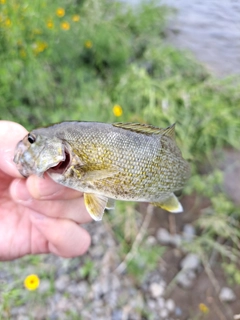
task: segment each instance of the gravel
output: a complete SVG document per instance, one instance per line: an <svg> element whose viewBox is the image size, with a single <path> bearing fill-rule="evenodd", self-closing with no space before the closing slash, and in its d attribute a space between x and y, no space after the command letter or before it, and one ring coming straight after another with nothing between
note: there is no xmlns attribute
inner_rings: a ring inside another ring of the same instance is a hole
<svg viewBox="0 0 240 320"><path fill-rule="evenodd" d="M92 236L92 246L89 252L82 257L71 259L65 259L50 255L42 256L41 265L41 272L46 275L51 273L55 277L52 282L39 274L41 281L39 289L32 294L38 293L44 303L36 303L37 308L31 299L22 306L14 306L10 313L12 318L26 320L32 318L38 320L51 319L49 320L78 318L80 314L83 320L139 320L143 319L143 315L149 315L149 319L158 320L164 319L169 320L181 317L181 306L177 305L173 299L165 297L167 283L164 279L165 269L161 263L153 270L146 273L145 277L136 285L134 278L126 272L120 273L116 272L118 265L122 262L112 234L108 231L107 226L102 223L93 223L88 225L88 230ZM187 254L182 260L180 264L181 269L176 276L176 283L186 290L193 287L196 276L201 270L201 262L196 254ZM146 245L150 248L158 242L171 245L181 246L182 239L191 241L195 234L194 228L189 225L183 229L183 235L171 235L167 230L160 228L157 233L157 237L150 236L146 238ZM222 301L231 303L236 298L233 291L229 288L223 288L219 296ZM13 276L5 264L7 269L1 268L0 277L4 275L7 282L12 283ZM18 264L24 263L20 259L14 262L14 269L18 278L20 274ZM34 268L28 265L27 273L32 273ZM81 271L83 266L85 271Z"/></svg>
<svg viewBox="0 0 240 320"><path fill-rule="evenodd" d="M236 300L236 296L232 289L227 287L223 287L220 292L219 297L219 298L221 301L230 303L235 301Z"/></svg>

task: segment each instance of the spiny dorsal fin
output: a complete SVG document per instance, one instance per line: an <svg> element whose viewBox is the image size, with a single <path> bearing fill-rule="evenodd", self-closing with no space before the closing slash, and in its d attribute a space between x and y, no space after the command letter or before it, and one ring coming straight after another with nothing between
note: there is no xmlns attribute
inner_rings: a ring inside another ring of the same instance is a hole
<svg viewBox="0 0 240 320"><path fill-rule="evenodd" d="M173 127L173 133L174 131L174 126L175 124L165 129L155 127L151 125L146 124L132 123L113 123L113 126L128 130L139 133L148 134L165 134L172 137L172 134L170 130L169 129ZM169 131L166 131L167 130Z"/></svg>
<svg viewBox="0 0 240 320"><path fill-rule="evenodd" d="M174 123L174 124L170 126L165 129L164 128L163 135L164 135L169 137L174 140L175 140L175 124L177 123Z"/></svg>

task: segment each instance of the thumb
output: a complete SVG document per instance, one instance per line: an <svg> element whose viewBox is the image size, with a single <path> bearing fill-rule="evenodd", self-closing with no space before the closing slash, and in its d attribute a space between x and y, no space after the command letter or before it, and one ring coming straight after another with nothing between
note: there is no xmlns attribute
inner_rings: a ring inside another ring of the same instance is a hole
<svg viewBox="0 0 240 320"><path fill-rule="evenodd" d="M13 177L22 177L20 173L18 171L15 164L14 165L13 160L15 148L17 144L27 133L26 129L19 124L13 122L7 121L0 121L0 167L2 171Z"/></svg>

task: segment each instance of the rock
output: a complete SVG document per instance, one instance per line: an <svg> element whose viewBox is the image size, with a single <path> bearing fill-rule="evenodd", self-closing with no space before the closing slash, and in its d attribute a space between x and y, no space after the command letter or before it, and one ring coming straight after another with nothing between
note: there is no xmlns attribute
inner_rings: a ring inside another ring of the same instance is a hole
<svg viewBox="0 0 240 320"><path fill-rule="evenodd" d="M98 259L102 257L104 253L104 247L101 245L97 245L93 246L90 250L90 254L93 256L91 257Z"/></svg>
<svg viewBox="0 0 240 320"><path fill-rule="evenodd" d="M173 235L169 235L171 236L170 243L172 245L176 247L180 247L182 242L182 239L180 235L179 234L175 234Z"/></svg>
<svg viewBox="0 0 240 320"><path fill-rule="evenodd" d="M175 311L175 315L178 317L181 317L182 315L182 309L180 307L176 307Z"/></svg>
<svg viewBox="0 0 240 320"><path fill-rule="evenodd" d="M161 311L160 309L159 315L161 319L166 319L168 317L169 313L167 309L162 309Z"/></svg>
<svg viewBox="0 0 240 320"><path fill-rule="evenodd" d="M67 310L71 309L71 307L69 301L66 297L62 296L60 300L58 302L55 307L56 307L57 311L59 311L63 312Z"/></svg>
<svg viewBox="0 0 240 320"><path fill-rule="evenodd" d="M196 276L195 272L189 269L185 269L180 272L179 273L176 278L177 283L182 287L185 289L187 289L191 288L193 284L193 280L194 280Z"/></svg>
<svg viewBox="0 0 240 320"><path fill-rule="evenodd" d="M157 300L157 304L159 309L163 309L165 306L165 300L162 298L158 298Z"/></svg>
<svg viewBox="0 0 240 320"><path fill-rule="evenodd" d="M157 232L157 235L156 236L159 242L163 244L168 245L171 243L172 238L170 234L167 230L163 228L159 228Z"/></svg>
<svg viewBox="0 0 240 320"><path fill-rule="evenodd" d="M165 303L166 308L169 312L170 313L174 312L175 308L175 303L172 299L168 299Z"/></svg>
<svg viewBox="0 0 240 320"><path fill-rule="evenodd" d="M240 192L240 183L239 185L240 177L240 153L238 150L230 149L225 149L223 152L223 157L219 160L218 158L219 166L224 172L224 183L223 181L224 190L236 205L240 205L240 200L239 196Z"/></svg>
<svg viewBox="0 0 240 320"><path fill-rule="evenodd" d="M223 287L220 292L219 297L220 300L224 302L234 302L236 300L236 296L232 289L227 287Z"/></svg>
<svg viewBox="0 0 240 320"><path fill-rule="evenodd" d="M181 245L182 240L180 235L179 234L175 234L171 235L167 230L163 228L159 228L156 235L157 239L161 244L168 245L172 245L178 247Z"/></svg>
<svg viewBox="0 0 240 320"><path fill-rule="evenodd" d="M183 237L185 241L190 242L193 240L196 234L196 232L194 226L193 226L190 224L186 224L185 226L184 224L183 231Z"/></svg>
<svg viewBox="0 0 240 320"><path fill-rule="evenodd" d="M186 270L188 269L198 271L200 268L200 261L199 257L196 254L190 253L181 261L181 268Z"/></svg>
<svg viewBox="0 0 240 320"><path fill-rule="evenodd" d="M155 237L153 236L148 236L148 238L146 240L146 244L150 246L156 245L157 242Z"/></svg>
<svg viewBox="0 0 240 320"><path fill-rule="evenodd" d="M86 281L82 281L78 283L74 282L69 284L65 289L70 295L73 295L77 297L82 297L86 296L89 290L89 287Z"/></svg>
<svg viewBox="0 0 240 320"><path fill-rule="evenodd" d="M20 320L29 320L30 319L29 316L25 315L20 315L15 319Z"/></svg>
<svg viewBox="0 0 240 320"><path fill-rule="evenodd" d="M151 299L150 298L147 302L148 307L153 310L157 309L156 308L156 301Z"/></svg>
<svg viewBox="0 0 240 320"><path fill-rule="evenodd" d="M123 318L123 314L122 310L118 309L114 309L116 310L113 310L111 319L114 320L122 320Z"/></svg>
<svg viewBox="0 0 240 320"><path fill-rule="evenodd" d="M55 289L62 292L65 291L68 286L70 282L70 278L69 275L65 274L63 275L62 275L58 278L56 279L55 284Z"/></svg>
<svg viewBox="0 0 240 320"><path fill-rule="evenodd" d="M51 286L50 283L50 281L45 279L44 279L42 280L41 280L39 288L39 292L41 293L45 293L49 291Z"/></svg>
<svg viewBox="0 0 240 320"><path fill-rule="evenodd" d="M162 283L151 283L149 288L151 296L154 298L157 298L163 295L165 290L165 285Z"/></svg>

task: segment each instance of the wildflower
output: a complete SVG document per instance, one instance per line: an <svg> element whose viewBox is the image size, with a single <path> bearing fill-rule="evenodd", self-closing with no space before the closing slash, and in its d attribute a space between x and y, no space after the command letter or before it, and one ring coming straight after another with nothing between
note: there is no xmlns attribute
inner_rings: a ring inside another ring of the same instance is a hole
<svg viewBox="0 0 240 320"><path fill-rule="evenodd" d="M200 303L199 305L199 309L202 313L207 314L209 312L209 308L203 303Z"/></svg>
<svg viewBox="0 0 240 320"><path fill-rule="evenodd" d="M26 51L24 49L20 49L19 53L22 58L25 58L26 56Z"/></svg>
<svg viewBox="0 0 240 320"><path fill-rule="evenodd" d="M70 29L70 24L67 22L65 21L61 23L61 27L62 29L67 31L68 30Z"/></svg>
<svg viewBox="0 0 240 320"><path fill-rule="evenodd" d="M113 112L116 117L120 117L122 115L123 111L121 106L117 104L115 106L114 104L113 111Z"/></svg>
<svg viewBox="0 0 240 320"><path fill-rule="evenodd" d="M25 288L32 291L32 290L36 290L39 286L40 282L40 280L38 276L34 274L30 274L32 275L29 275L25 278L24 283Z"/></svg>
<svg viewBox="0 0 240 320"><path fill-rule="evenodd" d="M5 26L8 27L10 27L12 23L10 19L8 17L5 22Z"/></svg>
<svg viewBox="0 0 240 320"><path fill-rule="evenodd" d="M6 2L6 0L0 0L0 4L5 4Z"/></svg>
<svg viewBox="0 0 240 320"><path fill-rule="evenodd" d="M74 22L78 22L80 20L80 16L78 15L73 15L72 18L73 23Z"/></svg>
<svg viewBox="0 0 240 320"><path fill-rule="evenodd" d="M91 41L90 40L86 40L84 44L84 46L88 49L92 48L93 45Z"/></svg>
<svg viewBox="0 0 240 320"><path fill-rule="evenodd" d="M47 25L48 28L51 29L54 27L54 24L52 20L48 20L46 25Z"/></svg>
<svg viewBox="0 0 240 320"><path fill-rule="evenodd" d="M39 35L43 33L42 32L41 29L34 29L33 32L35 35Z"/></svg>
<svg viewBox="0 0 240 320"><path fill-rule="evenodd" d="M65 15L65 10L62 8L57 8L56 13L57 16L61 18L62 17Z"/></svg>
<svg viewBox="0 0 240 320"><path fill-rule="evenodd" d="M44 51L48 46L46 42L39 41L39 42L34 43L33 46L33 50L36 55Z"/></svg>

